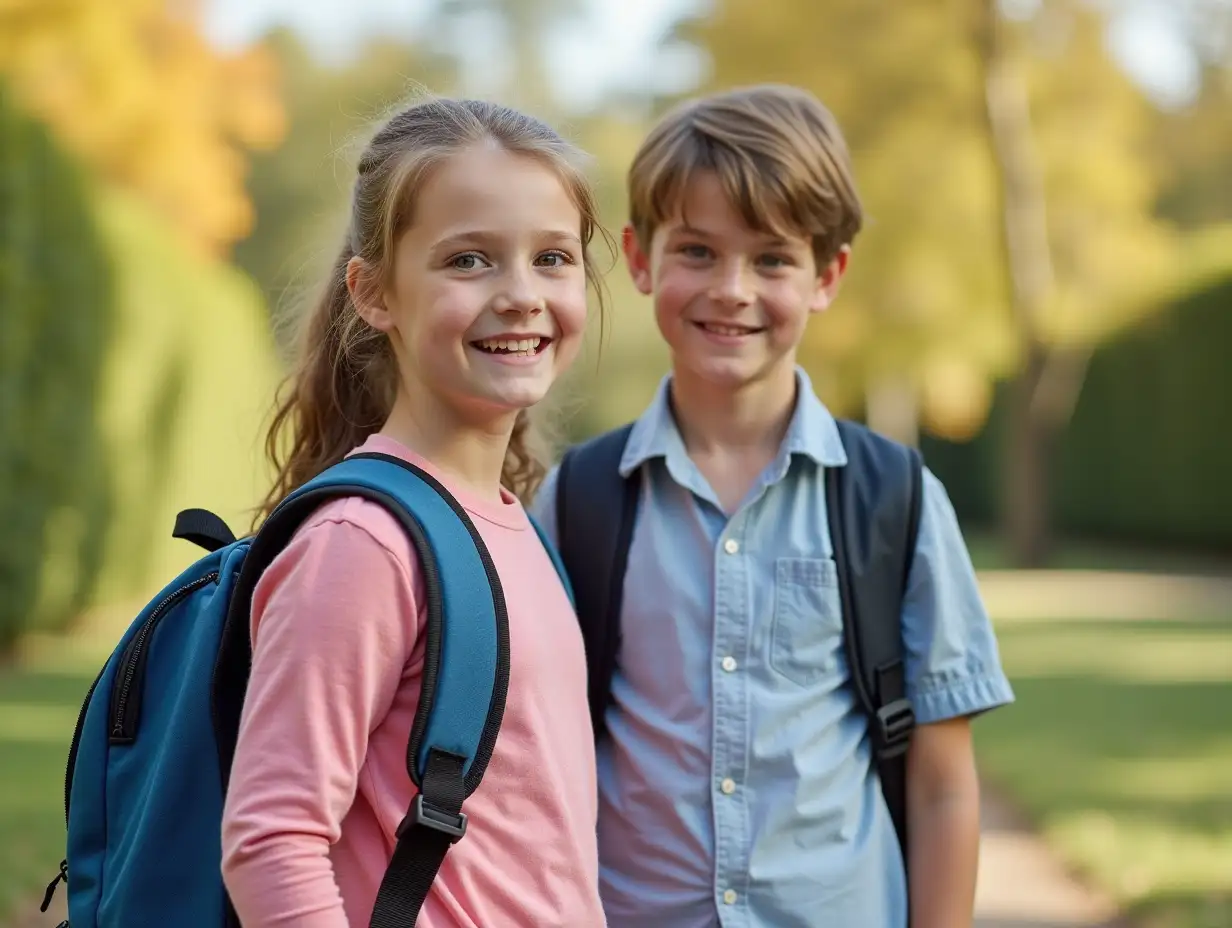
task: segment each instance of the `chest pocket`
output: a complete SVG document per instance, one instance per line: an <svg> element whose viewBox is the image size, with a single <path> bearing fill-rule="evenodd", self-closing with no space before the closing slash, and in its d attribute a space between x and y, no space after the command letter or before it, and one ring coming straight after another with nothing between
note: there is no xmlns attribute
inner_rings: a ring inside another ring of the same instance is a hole
<svg viewBox="0 0 1232 928"><path fill-rule="evenodd" d="M842 646L842 619L836 567L832 559L780 558L776 560L775 597L770 640L769 664L780 675L801 686L812 685L836 670Z"/></svg>

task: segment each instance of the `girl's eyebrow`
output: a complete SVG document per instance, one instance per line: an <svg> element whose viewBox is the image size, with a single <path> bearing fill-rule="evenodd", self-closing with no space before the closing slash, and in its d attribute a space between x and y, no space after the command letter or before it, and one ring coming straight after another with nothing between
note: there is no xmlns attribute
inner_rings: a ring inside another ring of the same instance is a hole
<svg viewBox="0 0 1232 928"><path fill-rule="evenodd" d="M509 237L503 233L481 229L474 229L451 233L431 245L433 251L470 246L494 246ZM541 229L532 234L546 241L568 243L581 246L580 236L574 232L557 229Z"/></svg>

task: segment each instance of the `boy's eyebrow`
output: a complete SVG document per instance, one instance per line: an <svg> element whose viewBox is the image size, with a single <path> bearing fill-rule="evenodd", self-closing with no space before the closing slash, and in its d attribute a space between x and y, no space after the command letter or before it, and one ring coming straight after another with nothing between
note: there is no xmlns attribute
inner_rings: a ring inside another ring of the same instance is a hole
<svg viewBox="0 0 1232 928"><path fill-rule="evenodd" d="M764 233L762 243L763 247L778 248L788 248L798 245L807 245L807 242L795 241L773 233ZM683 222L669 229L669 236L685 235L706 238L714 237L712 233Z"/></svg>
<svg viewBox="0 0 1232 928"><path fill-rule="evenodd" d="M508 235L494 231L481 229L474 229L451 233L432 244L432 250L440 250L471 245L492 245L508 239ZM533 235L549 241L566 242L576 245L581 245L581 239L577 233L556 229L543 229L534 231Z"/></svg>

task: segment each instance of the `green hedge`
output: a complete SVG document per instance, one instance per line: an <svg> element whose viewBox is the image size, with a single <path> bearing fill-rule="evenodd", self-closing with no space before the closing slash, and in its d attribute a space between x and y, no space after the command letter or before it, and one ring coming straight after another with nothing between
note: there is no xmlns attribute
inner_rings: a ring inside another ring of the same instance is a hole
<svg viewBox="0 0 1232 928"><path fill-rule="evenodd" d="M1193 295L1099 350L1094 356L1073 419L1062 436L1054 457L1052 509L1057 529L1070 534L1150 545L1166 545L1218 551L1232 551L1232 417L1227 410L1232 398L1232 282L1231 278ZM971 443L959 445L928 438L921 444L931 467L946 484L961 519L976 526L994 523L998 509L998 467L1002 452L1003 404L998 400L986 429Z"/></svg>
<svg viewBox="0 0 1232 928"><path fill-rule="evenodd" d="M73 163L57 149L44 126L17 111L0 87L0 288L0 654L32 623L62 624L87 600L97 575L108 514L109 476L95 417L103 361L112 328L113 288L107 257L90 209L87 186Z"/></svg>

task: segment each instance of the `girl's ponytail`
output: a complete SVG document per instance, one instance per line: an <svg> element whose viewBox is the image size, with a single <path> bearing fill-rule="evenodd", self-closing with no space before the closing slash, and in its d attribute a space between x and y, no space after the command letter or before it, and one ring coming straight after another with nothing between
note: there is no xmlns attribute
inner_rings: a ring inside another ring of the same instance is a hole
<svg viewBox="0 0 1232 928"><path fill-rule="evenodd" d="M548 444L545 432L532 411L523 408L517 415L508 445L502 470L501 483L528 506L547 472Z"/></svg>
<svg viewBox="0 0 1232 928"><path fill-rule="evenodd" d="M381 427L390 412L393 399L392 357L386 337L367 325L355 310L346 283L347 265L355 253L348 235L318 301L306 317L299 338L297 367L288 378L267 435L266 451L278 474L260 513L263 518L290 492L337 462Z"/></svg>

